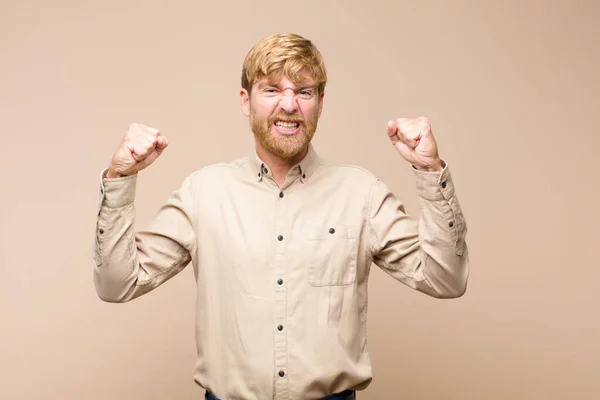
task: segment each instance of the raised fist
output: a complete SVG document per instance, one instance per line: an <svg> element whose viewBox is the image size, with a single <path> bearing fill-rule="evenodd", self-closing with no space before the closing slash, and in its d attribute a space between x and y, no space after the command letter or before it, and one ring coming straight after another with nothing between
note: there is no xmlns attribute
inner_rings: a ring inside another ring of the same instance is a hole
<svg viewBox="0 0 600 400"><path fill-rule="evenodd" d="M443 169L441 160L439 156L436 140L434 139L430 124L426 117L420 117L418 118L401 118L388 122L387 133L391 142L396 148L402 157L418 169L428 171L440 171Z"/></svg>
<svg viewBox="0 0 600 400"><path fill-rule="evenodd" d="M161 136L159 130L137 123L133 123L129 127L113 157L105 178L115 178L132 175L146 168L156 160L168 145L167 137Z"/></svg>

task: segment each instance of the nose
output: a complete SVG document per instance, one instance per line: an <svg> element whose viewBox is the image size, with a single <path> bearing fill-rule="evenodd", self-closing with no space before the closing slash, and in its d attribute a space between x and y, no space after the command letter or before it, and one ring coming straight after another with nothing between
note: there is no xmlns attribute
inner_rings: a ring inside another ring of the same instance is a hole
<svg viewBox="0 0 600 400"><path fill-rule="evenodd" d="M282 97L280 101L280 108L284 111L288 113L295 113L298 109L298 105L296 97L294 91L290 89L282 91Z"/></svg>

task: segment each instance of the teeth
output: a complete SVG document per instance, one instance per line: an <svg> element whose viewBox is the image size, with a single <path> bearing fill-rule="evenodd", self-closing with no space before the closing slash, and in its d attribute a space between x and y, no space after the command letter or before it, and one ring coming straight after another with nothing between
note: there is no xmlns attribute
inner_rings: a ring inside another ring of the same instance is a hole
<svg viewBox="0 0 600 400"><path fill-rule="evenodd" d="M279 127L287 129L293 129L297 127L298 127L298 123L293 122L289 122L277 121L275 125L276 125Z"/></svg>

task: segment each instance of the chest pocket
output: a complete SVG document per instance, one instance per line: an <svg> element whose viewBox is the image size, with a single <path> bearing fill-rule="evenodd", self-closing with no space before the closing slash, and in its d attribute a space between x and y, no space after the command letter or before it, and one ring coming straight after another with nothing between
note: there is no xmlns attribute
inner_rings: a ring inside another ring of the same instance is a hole
<svg viewBox="0 0 600 400"><path fill-rule="evenodd" d="M305 229L308 244L306 257L308 280L312 286L336 286L353 284L356 279L357 257L357 227L351 225L318 223L320 224L308 224Z"/></svg>

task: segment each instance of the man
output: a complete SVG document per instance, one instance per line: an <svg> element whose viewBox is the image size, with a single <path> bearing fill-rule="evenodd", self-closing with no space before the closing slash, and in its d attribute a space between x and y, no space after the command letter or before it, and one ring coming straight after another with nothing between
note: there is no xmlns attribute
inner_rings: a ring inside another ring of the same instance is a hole
<svg viewBox="0 0 600 400"><path fill-rule="evenodd" d="M366 335L367 281L372 262L396 279L414 289L439 298L457 298L465 292L469 272L464 220L447 164L441 160L427 118L399 119L389 122L386 130L391 142L413 170L422 209L419 222L406 216L403 205L380 180L359 167L332 165L319 157L311 143L322 108L327 77L321 54L310 41L294 34L269 36L261 41L247 54L242 70L241 110L249 119L256 146L250 157L206 167L190 174L157 214L147 230L134 232L134 202L137 173L151 164L167 148L168 140L155 129L135 123L129 128L102 177L102 196L97 227L94 276L99 298L109 302L127 302L154 289L192 263L197 287L196 318L197 361L194 378L210 399L354 399L356 391L366 388L372 379Z"/></svg>

